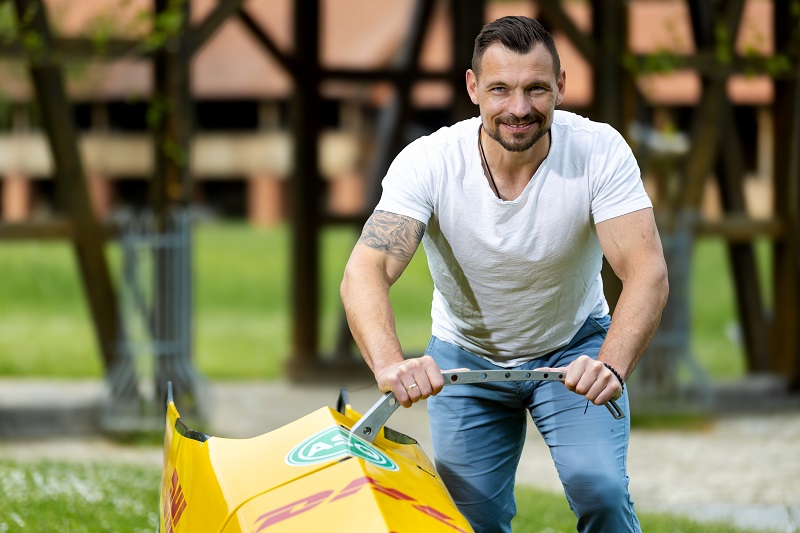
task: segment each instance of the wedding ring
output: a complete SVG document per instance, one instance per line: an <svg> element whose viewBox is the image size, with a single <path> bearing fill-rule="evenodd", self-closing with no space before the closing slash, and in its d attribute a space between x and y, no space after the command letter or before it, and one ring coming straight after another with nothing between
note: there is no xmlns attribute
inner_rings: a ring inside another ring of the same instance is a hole
<svg viewBox="0 0 800 533"><path fill-rule="evenodd" d="M405 386L406 391L409 391L417 387L418 385L415 383L414 383L410 385L406 387Z"/></svg>

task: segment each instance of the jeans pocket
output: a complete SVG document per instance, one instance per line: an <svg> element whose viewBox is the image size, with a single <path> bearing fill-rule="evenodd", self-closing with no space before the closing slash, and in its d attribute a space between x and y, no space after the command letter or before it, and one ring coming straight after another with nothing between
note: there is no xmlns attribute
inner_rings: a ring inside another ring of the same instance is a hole
<svg viewBox="0 0 800 533"><path fill-rule="evenodd" d="M608 315L604 315L606 316L596 318L591 316L588 317L587 322L596 332L600 334L605 338L611 323L611 317Z"/></svg>

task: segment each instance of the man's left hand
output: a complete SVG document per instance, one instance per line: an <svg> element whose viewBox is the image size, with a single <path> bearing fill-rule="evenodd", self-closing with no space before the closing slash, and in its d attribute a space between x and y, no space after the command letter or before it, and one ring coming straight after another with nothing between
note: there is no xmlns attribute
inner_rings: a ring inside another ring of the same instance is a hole
<svg viewBox="0 0 800 533"><path fill-rule="evenodd" d="M567 389L583 396L596 405L603 405L612 399L617 400L622 394L622 386L616 376L601 362L584 355L571 362L566 368L537 368L536 371L556 371L565 373L564 383Z"/></svg>

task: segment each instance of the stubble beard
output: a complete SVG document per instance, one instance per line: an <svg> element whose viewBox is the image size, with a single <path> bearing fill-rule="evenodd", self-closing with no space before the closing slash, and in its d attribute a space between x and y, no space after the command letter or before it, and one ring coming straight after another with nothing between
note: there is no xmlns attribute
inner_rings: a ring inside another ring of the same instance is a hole
<svg viewBox="0 0 800 533"><path fill-rule="evenodd" d="M526 134L519 134L511 133L511 139L504 138L500 133L500 128L499 123L490 130L484 128L489 136L499 144L506 150L512 152L522 152L526 151L532 147L543 137L549 132L550 126L534 133L532 137L526 138L523 136Z"/></svg>

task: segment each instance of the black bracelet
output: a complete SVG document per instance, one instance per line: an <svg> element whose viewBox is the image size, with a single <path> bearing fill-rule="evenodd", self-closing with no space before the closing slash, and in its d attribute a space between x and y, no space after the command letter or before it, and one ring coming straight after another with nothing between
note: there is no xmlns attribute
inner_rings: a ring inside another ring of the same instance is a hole
<svg viewBox="0 0 800 533"><path fill-rule="evenodd" d="M607 363L603 362L604 366L610 370L618 380L622 388L623 393L625 385L623 380L619 373L610 365Z"/></svg>

